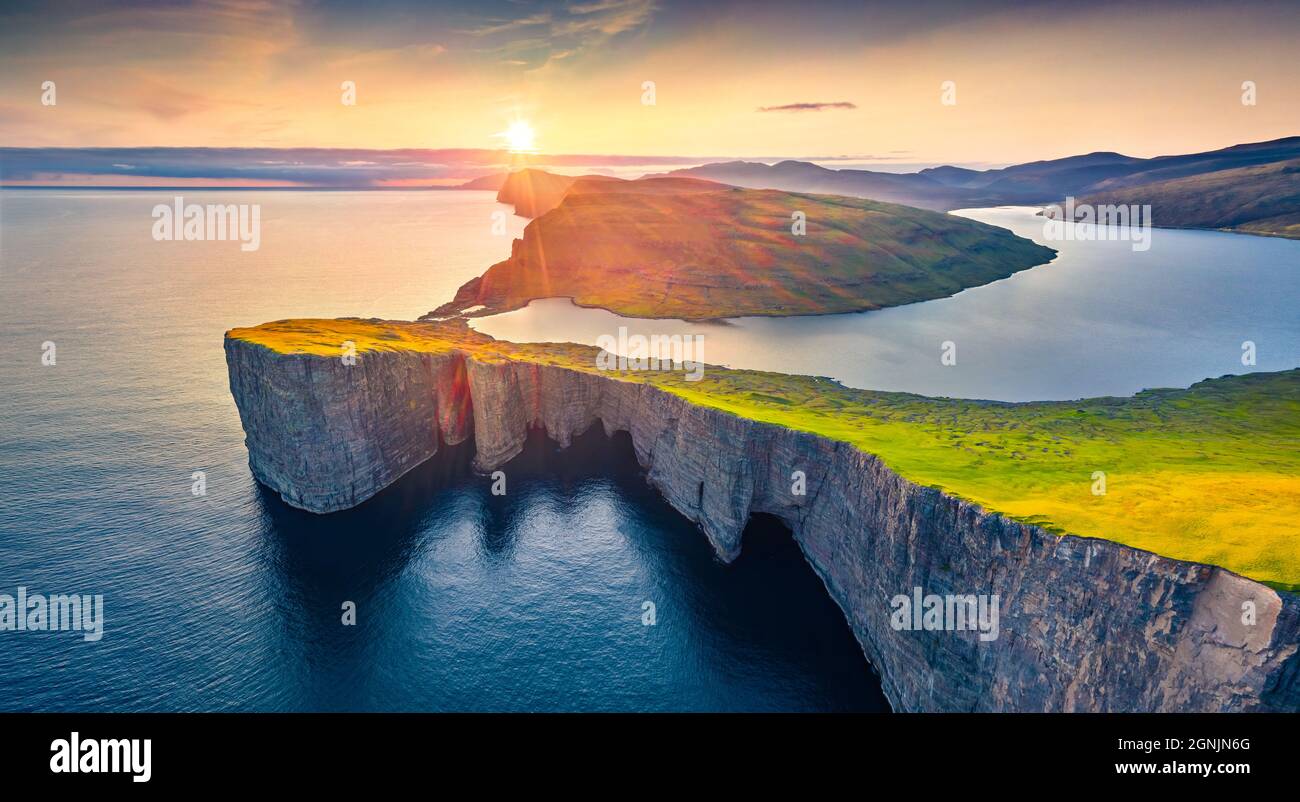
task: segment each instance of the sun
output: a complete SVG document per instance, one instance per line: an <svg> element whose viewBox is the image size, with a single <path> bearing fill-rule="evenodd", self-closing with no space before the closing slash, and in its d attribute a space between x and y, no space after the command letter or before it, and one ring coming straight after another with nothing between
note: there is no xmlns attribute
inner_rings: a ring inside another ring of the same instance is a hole
<svg viewBox="0 0 1300 802"><path fill-rule="evenodd" d="M527 121L518 120L511 123L503 135L507 143L509 151L515 153L535 153L535 133L532 127Z"/></svg>

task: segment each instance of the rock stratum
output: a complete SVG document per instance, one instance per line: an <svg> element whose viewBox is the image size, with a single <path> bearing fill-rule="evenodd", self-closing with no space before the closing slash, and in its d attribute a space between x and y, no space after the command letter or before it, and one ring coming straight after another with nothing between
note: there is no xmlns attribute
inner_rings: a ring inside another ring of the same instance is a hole
<svg viewBox="0 0 1300 802"><path fill-rule="evenodd" d="M1106 540L1058 534L906 479L876 455L841 440L735 414L650 382L586 368L595 350L574 346L529 347L487 342L467 331L421 324L351 321L290 321L228 332L225 343L231 388L245 429L253 474L293 506L320 513L355 507L449 444L474 439L479 470L501 468L522 450L529 430L537 427L562 446L593 426L628 434L648 480L680 513L696 523L724 562L740 554L742 532L753 513L770 513L783 521L845 615L895 709L909 711L1235 711L1300 709L1300 599L1215 566L1176 560ZM999 594L1000 636L984 643L975 632L917 632L892 629L890 599L918 587L928 594ZM353 342L359 354L351 366L337 356L340 334ZM806 495L793 494L792 471L806 473ZM1243 623L1247 605L1255 614L1254 624Z"/></svg>

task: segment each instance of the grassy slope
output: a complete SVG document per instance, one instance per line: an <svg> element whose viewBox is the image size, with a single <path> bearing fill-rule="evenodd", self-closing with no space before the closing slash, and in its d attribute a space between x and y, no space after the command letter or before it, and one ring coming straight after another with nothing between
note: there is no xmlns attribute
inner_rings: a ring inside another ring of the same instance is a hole
<svg viewBox="0 0 1300 802"><path fill-rule="evenodd" d="M1300 159L1225 170L1128 187L1109 189L1103 183L1102 188L1076 202L1090 204L1151 204L1154 223L1159 226L1225 229L1300 239L1300 163Z"/></svg>
<svg viewBox="0 0 1300 802"><path fill-rule="evenodd" d="M630 182L604 190L569 194L561 205L531 222L511 257L467 284L435 314L448 315L476 305L487 307L475 314L490 314L520 307L539 297L571 297L580 305L601 307L630 317L706 319L751 315L821 314L868 310L948 296L1050 260L1055 252L995 227L939 213L863 199L729 188L647 192ZM793 212L806 214L807 235L795 236L791 231Z"/></svg>
<svg viewBox="0 0 1300 802"><path fill-rule="evenodd" d="M1016 404L946 399L850 389L825 379L713 368L698 382L686 382L679 373L605 373L621 380L649 382L699 404L847 442L876 455L908 479L974 501L985 508L1062 532L1108 539L1176 558L1218 565L1281 588L1300 589L1300 378L1300 370L1215 379L1181 390L1151 390L1133 397ZM484 359L501 356L595 372L593 348L568 344L523 345L494 341L455 326L350 320L284 321L228 334L279 350L339 356L343 340L354 340L359 351L411 349L438 351L461 347ZM1092 496L1093 471L1107 473L1107 494Z"/></svg>

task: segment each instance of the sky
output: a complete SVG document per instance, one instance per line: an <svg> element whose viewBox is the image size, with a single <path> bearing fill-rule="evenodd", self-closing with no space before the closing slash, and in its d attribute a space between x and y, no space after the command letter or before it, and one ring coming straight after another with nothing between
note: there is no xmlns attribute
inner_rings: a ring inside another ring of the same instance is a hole
<svg viewBox="0 0 1300 802"><path fill-rule="evenodd" d="M576 0L572 2L262 2L10 2L0 5L0 146L11 148L259 148L430 149L446 154L445 180L483 173L479 152L496 153L515 144L503 134L523 121L535 133L530 149L547 158L601 156L614 168L720 159L802 158L861 166L952 164L995 166L1102 150L1145 156L1191 152L1300 134L1300 3L927 2L674 2L670 0ZM1256 105L1241 103L1243 81L1255 82ZM355 84L355 104L343 103L345 81ZM43 104L45 81L54 82L55 103Z"/></svg>

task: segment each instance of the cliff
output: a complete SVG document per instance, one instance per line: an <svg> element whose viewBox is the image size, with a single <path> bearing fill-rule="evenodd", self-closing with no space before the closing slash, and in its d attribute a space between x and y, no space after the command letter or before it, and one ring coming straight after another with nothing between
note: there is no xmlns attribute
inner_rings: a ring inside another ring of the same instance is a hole
<svg viewBox="0 0 1300 802"><path fill-rule="evenodd" d="M510 173L505 177L498 190L497 202L514 205L516 215L527 217L536 217L557 206L577 178L573 177L549 173L535 169L524 169ZM602 177L593 177L598 180Z"/></svg>
<svg viewBox="0 0 1300 802"><path fill-rule="evenodd" d="M244 426L254 475L293 505L320 513L343 509L365 501L437 451L439 440L454 443L474 434L478 469L499 469L522 450L529 428L541 428L562 446L598 422L606 432L627 431L649 480L682 515L697 523L723 561L739 555L743 528L754 512L772 513L784 522L846 616L895 709L914 711L1227 711L1300 709L1300 599L1217 567L1175 560L1113 542L1059 534L1008 518L904 478L875 456L845 442L701 405L655 385L567 366L563 349L544 357L454 342L420 351L406 346L407 328L368 343L354 366L320 352L286 353L276 339L291 327L258 337L244 330L229 333L225 342L231 386ZM987 643L971 631L903 631L892 628L890 599L918 587L928 594L997 594L1000 598L1000 635ZM806 472L806 495L792 492L793 471ZM1256 623L1242 624L1246 604L1254 606Z"/></svg>

